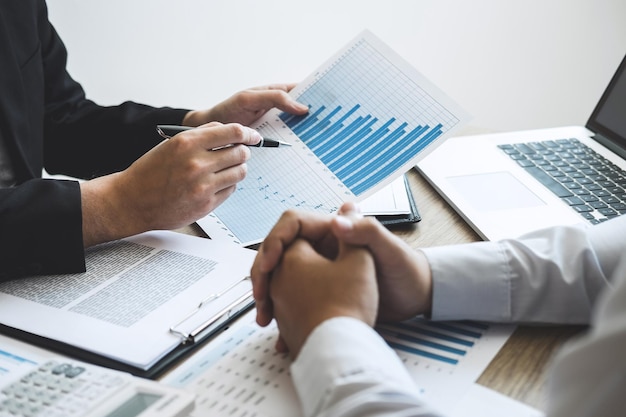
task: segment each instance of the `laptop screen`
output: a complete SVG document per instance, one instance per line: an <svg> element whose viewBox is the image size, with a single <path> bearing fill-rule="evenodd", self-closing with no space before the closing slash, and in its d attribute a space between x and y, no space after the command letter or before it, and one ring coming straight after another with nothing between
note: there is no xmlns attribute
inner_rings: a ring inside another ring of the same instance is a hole
<svg viewBox="0 0 626 417"><path fill-rule="evenodd" d="M596 139L603 144L621 156L626 158L626 56L622 61L619 67L602 96L599 102L593 112L587 124L588 128L596 133ZM598 134L603 137L598 137Z"/></svg>

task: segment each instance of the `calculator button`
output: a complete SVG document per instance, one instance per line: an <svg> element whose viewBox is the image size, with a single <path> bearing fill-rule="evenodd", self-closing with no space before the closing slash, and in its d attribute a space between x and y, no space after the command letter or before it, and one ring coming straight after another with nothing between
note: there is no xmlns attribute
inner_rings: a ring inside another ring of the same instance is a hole
<svg viewBox="0 0 626 417"><path fill-rule="evenodd" d="M26 374L14 382L0 388L0 417L10 416L14 417L18 416L27 417L33 416L44 417L76 417L81 416L113 394L128 385L130 381L117 373L94 367L78 366L68 362L51 361L40 366L34 371Z"/></svg>

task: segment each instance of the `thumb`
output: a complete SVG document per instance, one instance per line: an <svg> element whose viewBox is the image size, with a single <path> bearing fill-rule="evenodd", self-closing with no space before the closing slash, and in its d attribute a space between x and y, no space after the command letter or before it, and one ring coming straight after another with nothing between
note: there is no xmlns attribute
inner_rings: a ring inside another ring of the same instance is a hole
<svg viewBox="0 0 626 417"><path fill-rule="evenodd" d="M364 245L353 244L342 239L340 239L338 243L338 252L337 256L335 260L338 262L344 261L351 262L358 262L358 265L361 266L367 267L371 256L366 246Z"/></svg>
<svg viewBox="0 0 626 417"><path fill-rule="evenodd" d="M372 217L338 216L333 221L331 225L332 231L340 246L343 245L351 245L367 248L379 264L382 263L389 265L401 260L403 249L406 245L401 238L395 235L385 228L379 221Z"/></svg>
<svg viewBox="0 0 626 417"><path fill-rule="evenodd" d="M289 349L286 343L282 337L279 332L278 338L276 339L275 346L276 351L280 353L285 353L289 352Z"/></svg>
<svg viewBox="0 0 626 417"><path fill-rule="evenodd" d="M384 240L386 230L378 220L373 217L364 217L356 212L350 212L345 215L336 216L332 221L331 226L333 233L337 239L353 245L362 246L369 246L374 243Z"/></svg>

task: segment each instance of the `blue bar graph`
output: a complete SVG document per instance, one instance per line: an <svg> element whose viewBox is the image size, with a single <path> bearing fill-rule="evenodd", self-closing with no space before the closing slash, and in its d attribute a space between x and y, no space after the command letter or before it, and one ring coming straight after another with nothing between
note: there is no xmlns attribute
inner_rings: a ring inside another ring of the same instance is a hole
<svg viewBox="0 0 626 417"><path fill-rule="evenodd" d="M253 149L247 165L247 177L237 184L236 192L214 210L211 226L214 233L244 244L257 243L267 234L283 212L291 208L334 214L346 200L361 201L417 164L419 154L464 121L465 113L410 65L368 32L364 32L289 92L293 98L310 109L305 115L292 115L273 108L251 126L264 136L284 141L293 146L276 149Z"/></svg>
<svg viewBox="0 0 626 417"><path fill-rule="evenodd" d="M323 105L318 108L309 103L310 111L306 117L295 117L284 112L278 116L311 150L355 195L359 195L374 186L411 160L418 153L441 135L443 125L439 123L433 127L418 125L410 129L408 122L391 117L384 121L368 113L362 114L357 112L364 107L359 103L346 107L338 105L331 109Z"/></svg>
<svg viewBox="0 0 626 417"><path fill-rule="evenodd" d="M332 66L314 82L314 88L306 89L296 98L300 102L309 106L309 113L301 117L280 112L279 118L331 171L349 190L357 196L367 191L411 162L419 152L427 147L446 131L453 127L459 120L394 66L390 63L378 60L369 62L369 58L374 55L367 43L361 43L342 58L341 65ZM356 83L345 81L356 78L360 81L356 89Z"/></svg>
<svg viewBox="0 0 626 417"><path fill-rule="evenodd" d="M477 343L489 327L480 323L470 322L434 322L419 318L399 323L378 326L377 330L386 341L389 346L398 351L407 354L450 365L457 365Z"/></svg>
<svg viewBox="0 0 626 417"><path fill-rule="evenodd" d="M454 365L458 364L458 359L456 359L417 348L401 344L392 342L388 342L389 346L395 349L399 350L415 355L422 356L426 358L432 359Z"/></svg>

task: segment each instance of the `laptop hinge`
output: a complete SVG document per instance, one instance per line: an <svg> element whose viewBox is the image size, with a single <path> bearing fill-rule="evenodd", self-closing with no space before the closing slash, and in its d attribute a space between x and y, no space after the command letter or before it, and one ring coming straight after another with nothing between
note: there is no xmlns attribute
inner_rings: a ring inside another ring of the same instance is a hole
<svg viewBox="0 0 626 417"><path fill-rule="evenodd" d="M595 140L621 157L626 159L626 149L618 145L613 141L602 135L598 133L595 133L594 138Z"/></svg>

